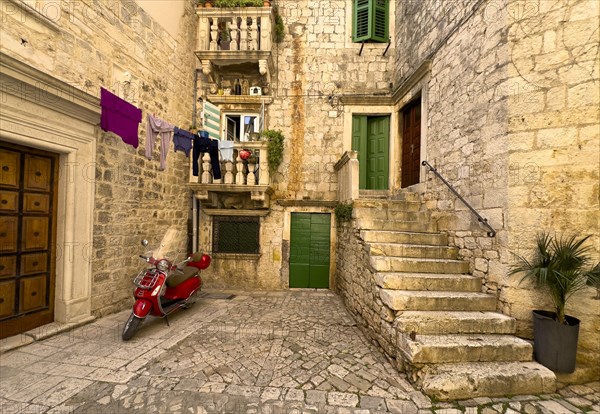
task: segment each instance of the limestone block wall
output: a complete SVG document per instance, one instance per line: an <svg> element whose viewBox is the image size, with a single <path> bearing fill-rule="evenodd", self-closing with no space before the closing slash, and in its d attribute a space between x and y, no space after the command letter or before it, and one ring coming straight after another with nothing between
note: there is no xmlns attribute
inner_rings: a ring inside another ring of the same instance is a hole
<svg viewBox="0 0 600 414"><path fill-rule="evenodd" d="M187 232L191 196L185 186L188 180L188 161L183 154L169 151L166 171L159 171L158 159L160 144L156 142L151 161L144 158L146 114L150 113L186 129L191 123L193 95L193 73L196 63L192 52L196 23L192 1L185 1L185 12L179 24L179 34L176 38L170 35L134 1L92 2L73 1L61 2L55 1L37 2L33 10L18 1L4 1L1 6L2 20L1 42L3 51L81 90L99 98L101 85L120 95L143 110L144 119L139 129L140 146L136 149L124 143L118 136L98 130L95 164L71 166L70 173L83 175L95 184L94 234L93 246L76 246L74 254L82 254L92 261L92 313L102 315L123 309L131 304L131 279L142 267L137 255L144 252L138 241L144 237L152 241L160 239L168 227L174 227ZM126 72L131 75L130 82L125 84ZM187 240L181 240L182 248L186 250Z"/></svg>
<svg viewBox="0 0 600 414"><path fill-rule="evenodd" d="M366 246L360 237L359 232L351 223L344 223L338 226L338 244L336 250L336 290L342 297L346 306L358 322L361 329L381 346L389 356L395 358L397 354L396 341L396 336L392 326L395 316L395 312L388 308L381 300L379 294L379 288L375 283ZM403 363L399 359L398 364Z"/></svg>
<svg viewBox="0 0 600 414"><path fill-rule="evenodd" d="M451 2L426 1L404 3L397 14L396 42L401 50L408 50L396 57L396 74L401 79L406 79L427 59L431 60L431 70L428 81L422 91L426 127L423 136L425 152L420 155L434 165L466 200L488 220L498 233L495 238L488 238L485 227L478 224L476 217L460 202L440 180L423 168L421 172L421 183L416 187L440 230L449 232L451 244L459 247L461 256L470 261L473 274L486 279L485 290L492 293L497 290L496 276L500 267L501 246L506 245L507 235L505 217L507 198L508 145L506 139L506 101L508 96L515 92L507 82L508 46L506 27L506 16L502 14L503 2L464 2L459 5Z"/></svg>
<svg viewBox="0 0 600 414"><path fill-rule="evenodd" d="M600 129L598 109L600 105L599 2L586 0L569 2L525 2L527 7L520 15L510 16L508 30L511 63L508 69L508 82L516 84L525 92L526 100L518 100L514 95L508 99L508 118L509 166L517 165L525 167L518 170L511 169L508 182L508 207L506 215L509 233L507 250L526 255L530 253L537 231L545 230L560 236L592 236L588 243L596 260L600 259L599 205ZM578 371L564 380L576 380L600 378L600 301L596 297L596 289L589 288L572 298L567 313L581 320L578 355ZM500 298L503 311L518 318L518 329L523 335L531 336L530 309L553 309L547 296L526 285L518 286L516 278L503 278ZM516 2L511 2L508 7L516 7Z"/></svg>
<svg viewBox="0 0 600 414"><path fill-rule="evenodd" d="M343 95L371 95L391 92L390 83L394 81L392 67L395 45L383 56L386 44L366 44L359 57L360 44L352 42L352 2L336 0L279 1L277 5L285 26L285 37L282 43L274 44L277 70L273 88L275 99L268 109L268 128L281 129L286 137L284 159L275 176L276 198L336 200L337 178L333 167L342 155L343 113ZM392 17L396 2L390 2Z"/></svg>
<svg viewBox="0 0 600 414"><path fill-rule="evenodd" d="M506 276L516 254L527 254L537 231L545 230L569 234L594 234L589 244L598 257L598 156L599 152L598 99L598 3L593 1L554 2L530 0L524 1L464 2L460 4L434 1L406 2L397 14L396 42L399 49L408 51L395 57L397 78L406 79L426 58L432 61L429 81L424 91L427 117L424 155L490 223L498 232L494 238L486 237L485 230L455 197L430 172L414 190L421 193L440 229L449 233L450 243L460 248L461 257L470 260L473 274L484 278L484 290L499 296L499 310L518 319L518 334L531 337L531 310L538 307L549 308L551 304L529 286L517 286L518 278ZM598 378L598 370L589 368L598 365L600 305L592 288L574 299L568 312L583 320L578 359L583 369L567 380Z"/></svg>

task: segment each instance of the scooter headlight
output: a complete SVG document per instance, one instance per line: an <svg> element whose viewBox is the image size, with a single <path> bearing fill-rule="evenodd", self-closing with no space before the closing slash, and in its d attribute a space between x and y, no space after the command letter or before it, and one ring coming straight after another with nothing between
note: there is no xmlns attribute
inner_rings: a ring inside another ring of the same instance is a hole
<svg viewBox="0 0 600 414"><path fill-rule="evenodd" d="M156 265L157 269L163 272L164 272L168 271L170 266L168 261L164 259L161 259Z"/></svg>

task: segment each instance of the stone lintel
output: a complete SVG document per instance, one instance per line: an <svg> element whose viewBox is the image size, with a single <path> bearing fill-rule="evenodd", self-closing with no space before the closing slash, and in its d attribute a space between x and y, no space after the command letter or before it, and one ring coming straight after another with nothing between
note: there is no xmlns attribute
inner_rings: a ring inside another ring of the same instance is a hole
<svg viewBox="0 0 600 414"><path fill-rule="evenodd" d="M260 210L238 209L203 209L203 211L206 215L213 216L259 216L263 217L269 214L271 210L265 209Z"/></svg>
<svg viewBox="0 0 600 414"><path fill-rule="evenodd" d="M424 60L421 64L411 75L407 77L405 81L400 84L394 91L392 95L392 99L393 103L398 103L403 96L409 91L426 75L431 72L432 60Z"/></svg>
<svg viewBox="0 0 600 414"><path fill-rule="evenodd" d="M318 207L331 208L335 208L338 203L336 201L314 200L277 200L278 204L284 207Z"/></svg>

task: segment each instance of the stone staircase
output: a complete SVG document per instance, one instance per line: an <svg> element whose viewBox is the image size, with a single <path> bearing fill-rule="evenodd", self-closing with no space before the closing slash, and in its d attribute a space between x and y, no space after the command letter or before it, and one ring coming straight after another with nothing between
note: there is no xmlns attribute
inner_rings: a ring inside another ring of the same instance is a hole
<svg viewBox="0 0 600 414"><path fill-rule="evenodd" d="M363 198L354 201L355 224L369 252L371 266L381 301L395 313L393 342L401 359L411 378L425 393L440 400L452 400L487 396L550 393L555 391L555 374L532 360L532 344L515 336L516 323L513 318L496 312L496 296L483 293L481 279L469 275L469 263L458 259L458 248L448 247L448 235L438 232L428 213L422 209L416 193L404 193L399 201L379 197Z"/></svg>

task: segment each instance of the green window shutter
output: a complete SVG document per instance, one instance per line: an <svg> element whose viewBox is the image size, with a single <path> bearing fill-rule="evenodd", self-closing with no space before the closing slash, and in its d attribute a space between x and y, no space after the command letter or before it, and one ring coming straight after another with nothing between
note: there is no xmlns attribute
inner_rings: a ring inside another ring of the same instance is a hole
<svg viewBox="0 0 600 414"><path fill-rule="evenodd" d="M372 25L370 16L371 4L371 0L354 0L353 23L353 42L361 42L370 40L372 34L371 31Z"/></svg>
<svg viewBox="0 0 600 414"><path fill-rule="evenodd" d="M367 41L382 42L388 42L389 38L389 0L354 0L353 21L353 42L363 42Z"/></svg>
<svg viewBox="0 0 600 414"><path fill-rule="evenodd" d="M384 43L388 42L389 38L388 30L389 22L389 13L388 0L371 0L373 3L373 9L372 7L373 17L372 22L373 26L371 40Z"/></svg>

